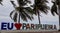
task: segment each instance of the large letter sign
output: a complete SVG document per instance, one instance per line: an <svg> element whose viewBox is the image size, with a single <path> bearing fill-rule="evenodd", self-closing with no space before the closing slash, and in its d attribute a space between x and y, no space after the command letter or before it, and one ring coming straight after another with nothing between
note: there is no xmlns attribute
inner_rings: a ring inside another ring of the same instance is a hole
<svg viewBox="0 0 60 33"><path fill-rule="evenodd" d="M56 30L57 29L56 25L52 25L44 24L32 24L20 23L10 23L2 22L1 25L1 30L13 30L13 28L17 28L16 29L17 30L21 30L19 29L25 30L29 30L27 29L31 30L33 29L34 30ZM14 29L14 30L15 30L15 29Z"/></svg>
<svg viewBox="0 0 60 33"><path fill-rule="evenodd" d="M7 30L7 23L1 23L1 30Z"/></svg>
<svg viewBox="0 0 60 33"><path fill-rule="evenodd" d="M12 30L13 28L13 23L9 24L11 23L1 23L1 30L8 30L6 29Z"/></svg>

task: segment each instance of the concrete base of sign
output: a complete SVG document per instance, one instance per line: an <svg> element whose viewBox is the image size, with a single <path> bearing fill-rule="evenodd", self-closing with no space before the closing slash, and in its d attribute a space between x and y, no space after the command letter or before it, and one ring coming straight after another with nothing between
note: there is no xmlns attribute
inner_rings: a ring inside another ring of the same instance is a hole
<svg viewBox="0 0 60 33"><path fill-rule="evenodd" d="M58 33L58 30L1 30L0 33L39 33L37 32L42 33L46 33L44 32L48 33L52 33L53 32Z"/></svg>

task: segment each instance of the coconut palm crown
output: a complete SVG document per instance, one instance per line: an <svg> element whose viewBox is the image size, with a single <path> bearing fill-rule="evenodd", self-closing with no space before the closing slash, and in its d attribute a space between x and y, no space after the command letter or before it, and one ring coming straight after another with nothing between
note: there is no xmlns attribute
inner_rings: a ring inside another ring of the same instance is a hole
<svg viewBox="0 0 60 33"><path fill-rule="evenodd" d="M40 14L41 12L47 14L49 8L46 3L48 3L48 1L46 0L34 0L34 2L33 6L32 6L36 16L37 15L38 15L39 25L40 23Z"/></svg>
<svg viewBox="0 0 60 33"><path fill-rule="evenodd" d="M19 7L15 7L15 10L13 10L10 14L10 16L15 22L17 22L17 18L18 18L18 22L20 22L20 16L23 21L27 21L28 19L32 20L33 18L33 16L32 16L34 12L33 12L32 8L28 7L23 7L28 3L32 3L30 1L26 0L17 0ZM13 17L13 19L12 16L15 11L15 13ZM11 3L15 6L13 3L13 2ZM17 15L18 15L18 16L17 17Z"/></svg>

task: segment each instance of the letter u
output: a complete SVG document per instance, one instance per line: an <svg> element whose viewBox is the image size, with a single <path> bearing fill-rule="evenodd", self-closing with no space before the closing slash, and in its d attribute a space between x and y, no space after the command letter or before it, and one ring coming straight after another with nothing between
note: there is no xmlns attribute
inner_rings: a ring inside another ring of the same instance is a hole
<svg viewBox="0 0 60 33"><path fill-rule="evenodd" d="M12 30L13 28L13 23L9 24L11 23L8 23L8 26L7 26L9 30Z"/></svg>

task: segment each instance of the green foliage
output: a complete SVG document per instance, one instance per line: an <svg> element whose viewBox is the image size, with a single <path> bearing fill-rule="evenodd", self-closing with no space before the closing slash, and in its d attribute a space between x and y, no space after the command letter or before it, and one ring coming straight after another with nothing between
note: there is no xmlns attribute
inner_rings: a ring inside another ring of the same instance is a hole
<svg viewBox="0 0 60 33"><path fill-rule="evenodd" d="M33 19L33 15L32 17L33 13L31 12L33 12L31 8L27 7L20 7L22 8L21 10L19 6L18 8L17 6L15 12L19 12L17 13L15 13L13 19L12 16L14 12L13 10L10 14L10 16L16 23L17 19L17 14L20 13L19 15L21 16L22 20L27 21L27 18L31 20Z"/></svg>
<svg viewBox="0 0 60 33"><path fill-rule="evenodd" d="M38 13L39 13L41 12L47 14L49 9L50 9L49 6L48 7L46 3L48 3L48 1L47 0L34 0L34 4L32 5L32 8L31 7L24 7L25 5L27 5L28 2L30 4L31 2L30 0L17 0L19 7L15 7L17 5L14 3L14 1L10 1L11 3L14 6L15 10L14 10L10 14L11 19L13 19L16 22L17 21L17 16L19 14L22 20L27 21L27 19L33 20L34 18L33 18L33 14L38 15ZM60 10L60 0L56 0L55 2L52 2L53 3L53 6L51 7L51 12L54 17L55 13L58 14L58 12L57 12L57 4ZM2 2L3 0L0 0L0 4L2 4ZM14 12L16 13L14 14ZM17 12L19 12L17 13ZM33 9L32 8L33 8ZM14 15L13 14L14 14ZM12 15L13 15L13 16Z"/></svg>
<svg viewBox="0 0 60 33"><path fill-rule="evenodd" d="M28 0L17 0L17 1L19 5L19 6L23 6L27 4L28 3L32 3Z"/></svg>
<svg viewBox="0 0 60 33"><path fill-rule="evenodd" d="M58 14L57 11L57 7L54 1L53 3L53 7L52 5L51 12L54 17L56 15L54 13Z"/></svg>
<svg viewBox="0 0 60 33"><path fill-rule="evenodd" d="M58 14L57 8L58 10L57 6L57 4L59 8L60 2L59 3L60 0L56 0L54 3L52 0L53 6L51 8L51 12L54 17L56 12L57 16Z"/></svg>
<svg viewBox="0 0 60 33"><path fill-rule="evenodd" d="M48 11L47 11L49 8L46 3L49 1L43 0L35 0L34 2L36 3L32 6L34 6L34 9L33 9L37 15L38 11L40 11L46 14L47 14Z"/></svg>
<svg viewBox="0 0 60 33"><path fill-rule="evenodd" d="M35 0L33 5L33 9L29 7L23 7L28 4L27 3L29 3L30 5L31 1L30 0L17 0L19 7L15 7L16 5L15 4L14 1L10 1L12 4L14 6L15 10L14 10L10 14L11 19L13 19L14 21L17 22L17 16L19 14L20 17L21 17L22 20L27 21L27 19L30 19L30 20L35 19L33 18L33 14L38 14L38 12L40 12L40 11L46 14L47 14L48 11L47 11L50 8L45 4L49 2L47 0ZM2 0L0 0L1 2ZM14 14L15 11L15 14ZM18 12L18 13L17 13ZM14 15L13 14L14 14ZM12 16L13 15L13 16Z"/></svg>
<svg viewBox="0 0 60 33"><path fill-rule="evenodd" d="M17 21L17 15L18 17L17 11L14 15L13 19L16 23Z"/></svg>
<svg viewBox="0 0 60 33"><path fill-rule="evenodd" d="M57 0L55 1L57 5L60 5L60 0Z"/></svg>
<svg viewBox="0 0 60 33"><path fill-rule="evenodd" d="M19 7L15 7L15 5L13 1L10 2L13 4L13 5L15 9L16 10L11 12L10 15L11 18L16 22L17 22L17 16L19 13L19 15L23 21L27 21L28 19L32 20L33 18L33 13L34 13L32 9L33 8L28 7L24 7L28 2L30 5L31 2L27 0L17 0L17 1L19 5ZM14 12L15 12L13 19L12 16ZM17 14L17 12L18 12L18 13Z"/></svg>
<svg viewBox="0 0 60 33"><path fill-rule="evenodd" d="M14 3L14 1L10 1L15 8L16 5Z"/></svg>
<svg viewBox="0 0 60 33"><path fill-rule="evenodd" d="M4 0L0 0L0 4L2 5L2 1Z"/></svg>

